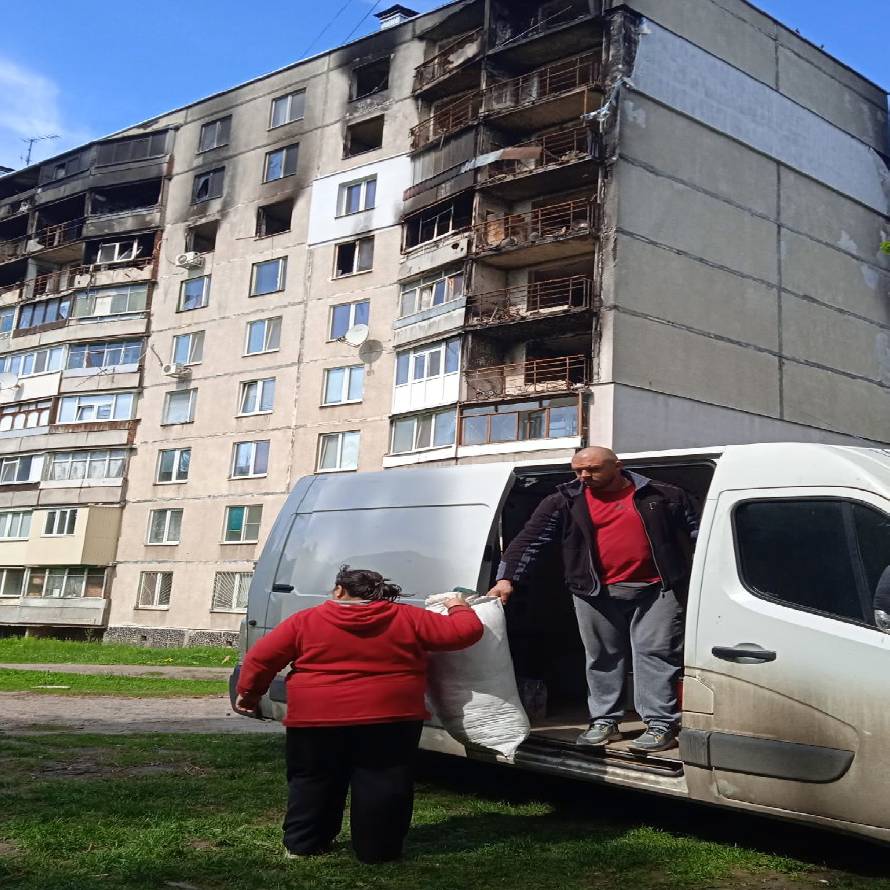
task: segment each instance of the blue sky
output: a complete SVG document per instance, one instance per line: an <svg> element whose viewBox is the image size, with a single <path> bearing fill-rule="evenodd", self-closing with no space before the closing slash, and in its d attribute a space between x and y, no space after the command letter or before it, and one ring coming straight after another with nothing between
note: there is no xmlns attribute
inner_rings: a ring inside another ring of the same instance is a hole
<svg viewBox="0 0 890 890"><path fill-rule="evenodd" d="M108 0L55 0L51 5L7 2L0 16L0 165L21 167L22 137L57 133L62 139L35 145L32 160L38 160L278 68L342 43L355 28L353 39L377 28L374 0L329 0L325 2L242 3L237 0L156 0L149 4L124 5ZM875 0L761 0L757 5L863 74L890 90L890 12L877 13ZM435 8L442 3L419 0L409 6L422 12ZM376 8L386 8L391 0L383 0Z"/></svg>

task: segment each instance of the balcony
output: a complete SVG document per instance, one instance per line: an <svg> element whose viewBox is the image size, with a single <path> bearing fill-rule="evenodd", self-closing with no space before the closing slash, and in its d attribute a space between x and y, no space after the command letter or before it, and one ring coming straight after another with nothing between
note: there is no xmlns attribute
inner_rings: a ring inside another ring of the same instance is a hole
<svg viewBox="0 0 890 890"><path fill-rule="evenodd" d="M415 69L413 93L431 99L478 87L481 66L475 63L480 61L482 49L482 29L480 28L453 41L436 54L425 61Z"/></svg>
<svg viewBox="0 0 890 890"><path fill-rule="evenodd" d="M496 120L499 127L519 131L540 130L568 120L576 119L585 113L599 107L600 101L591 98L591 92L602 92L605 74L599 53L591 52L557 62L512 79L493 84L485 89L482 95L482 112Z"/></svg>
<svg viewBox="0 0 890 890"><path fill-rule="evenodd" d="M150 256L114 263L70 266L34 277L0 287L0 296L13 293L15 301L24 301L43 296L60 294L73 289L145 281L150 279L154 258Z"/></svg>
<svg viewBox="0 0 890 890"><path fill-rule="evenodd" d="M466 327L479 328L511 327L519 323L529 323L528 327L540 328L541 333L555 334L574 330L577 325L577 314L591 308L592 280L584 276L572 276L566 278L535 282L519 286L486 293L469 295L467 302ZM487 332L489 336L497 336L497 331L492 330ZM526 331L526 336L533 336L532 332Z"/></svg>
<svg viewBox="0 0 890 890"><path fill-rule="evenodd" d="M475 257L495 266L506 268L532 265L553 260L566 259L592 250L592 239L595 225L597 204L587 199L578 199L522 212L493 217L473 227Z"/></svg>
<svg viewBox="0 0 890 890"><path fill-rule="evenodd" d="M581 416L581 397L576 394L516 402L501 402L491 405L463 405L460 410L458 429L458 456L468 456L475 454L512 452L580 446Z"/></svg>
<svg viewBox="0 0 890 890"><path fill-rule="evenodd" d="M586 385L588 378L588 363L586 355L576 355L533 359L517 363L467 370L464 375L465 385L465 402L490 401L512 397L554 393L563 393L576 391Z"/></svg>
<svg viewBox="0 0 890 890"><path fill-rule="evenodd" d="M412 151L417 151L464 128L473 124L477 121L481 107L482 95L481 91L471 91L460 96L438 108L431 116L423 120L410 130L410 146Z"/></svg>
<svg viewBox="0 0 890 890"><path fill-rule="evenodd" d="M497 156L481 169L479 187L493 190L506 200L517 201L538 194L550 194L578 187L595 178L595 168L590 163L600 157L599 144L591 130L586 127L577 127L540 134L517 144L506 147L498 145L489 137L482 154L490 153Z"/></svg>
<svg viewBox="0 0 890 890"><path fill-rule="evenodd" d="M78 252L72 251L71 246L81 239L85 220L81 218L38 228L34 233L0 243L0 262L7 262L28 255L53 251L52 258L61 261L80 257Z"/></svg>

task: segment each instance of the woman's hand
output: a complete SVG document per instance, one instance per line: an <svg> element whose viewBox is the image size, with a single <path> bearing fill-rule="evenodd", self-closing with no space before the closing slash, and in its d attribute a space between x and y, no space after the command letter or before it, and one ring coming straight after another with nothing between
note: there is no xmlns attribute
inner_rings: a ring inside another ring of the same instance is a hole
<svg viewBox="0 0 890 890"><path fill-rule="evenodd" d="M444 606L449 609L456 606L463 606L468 605L466 601L461 597L459 596L452 596L442 601Z"/></svg>
<svg viewBox="0 0 890 890"><path fill-rule="evenodd" d="M259 697L254 697L238 694L236 700L233 710L237 713L243 716L252 717L258 716L259 702Z"/></svg>

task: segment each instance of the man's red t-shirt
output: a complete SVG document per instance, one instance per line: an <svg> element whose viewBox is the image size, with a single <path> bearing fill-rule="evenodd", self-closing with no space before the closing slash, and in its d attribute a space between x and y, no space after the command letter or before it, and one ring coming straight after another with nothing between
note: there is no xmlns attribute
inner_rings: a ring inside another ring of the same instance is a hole
<svg viewBox="0 0 890 890"><path fill-rule="evenodd" d="M629 484L618 492L595 492L585 487L585 498L596 533L596 544L602 580L607 585L625 582L644 582L653 583L660 580L642 519L633 501L635 487Z"/></svg>

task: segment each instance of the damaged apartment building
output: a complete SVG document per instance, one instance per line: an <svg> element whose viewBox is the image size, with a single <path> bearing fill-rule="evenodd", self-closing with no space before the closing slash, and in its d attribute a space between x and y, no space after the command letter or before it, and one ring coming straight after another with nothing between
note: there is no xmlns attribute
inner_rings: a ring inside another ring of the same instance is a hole
<svg viewBox="0 0 890 890"><path fill-rule="evenodd" d="M882 90L742 0L668 0L461 1L423 15L398 5L377 14L382 28L369 36L157 118L76 152L0 178L0 319L6 388L0 388L3 465L0 624L103 627L107 638L155 644L232 641L243 614L254 562L287 492L302 475L460 462L566 460L585 442L633 451L786 440L886 445L890 440L890 264L879 248L888 238L887 96Z"/></svg>

